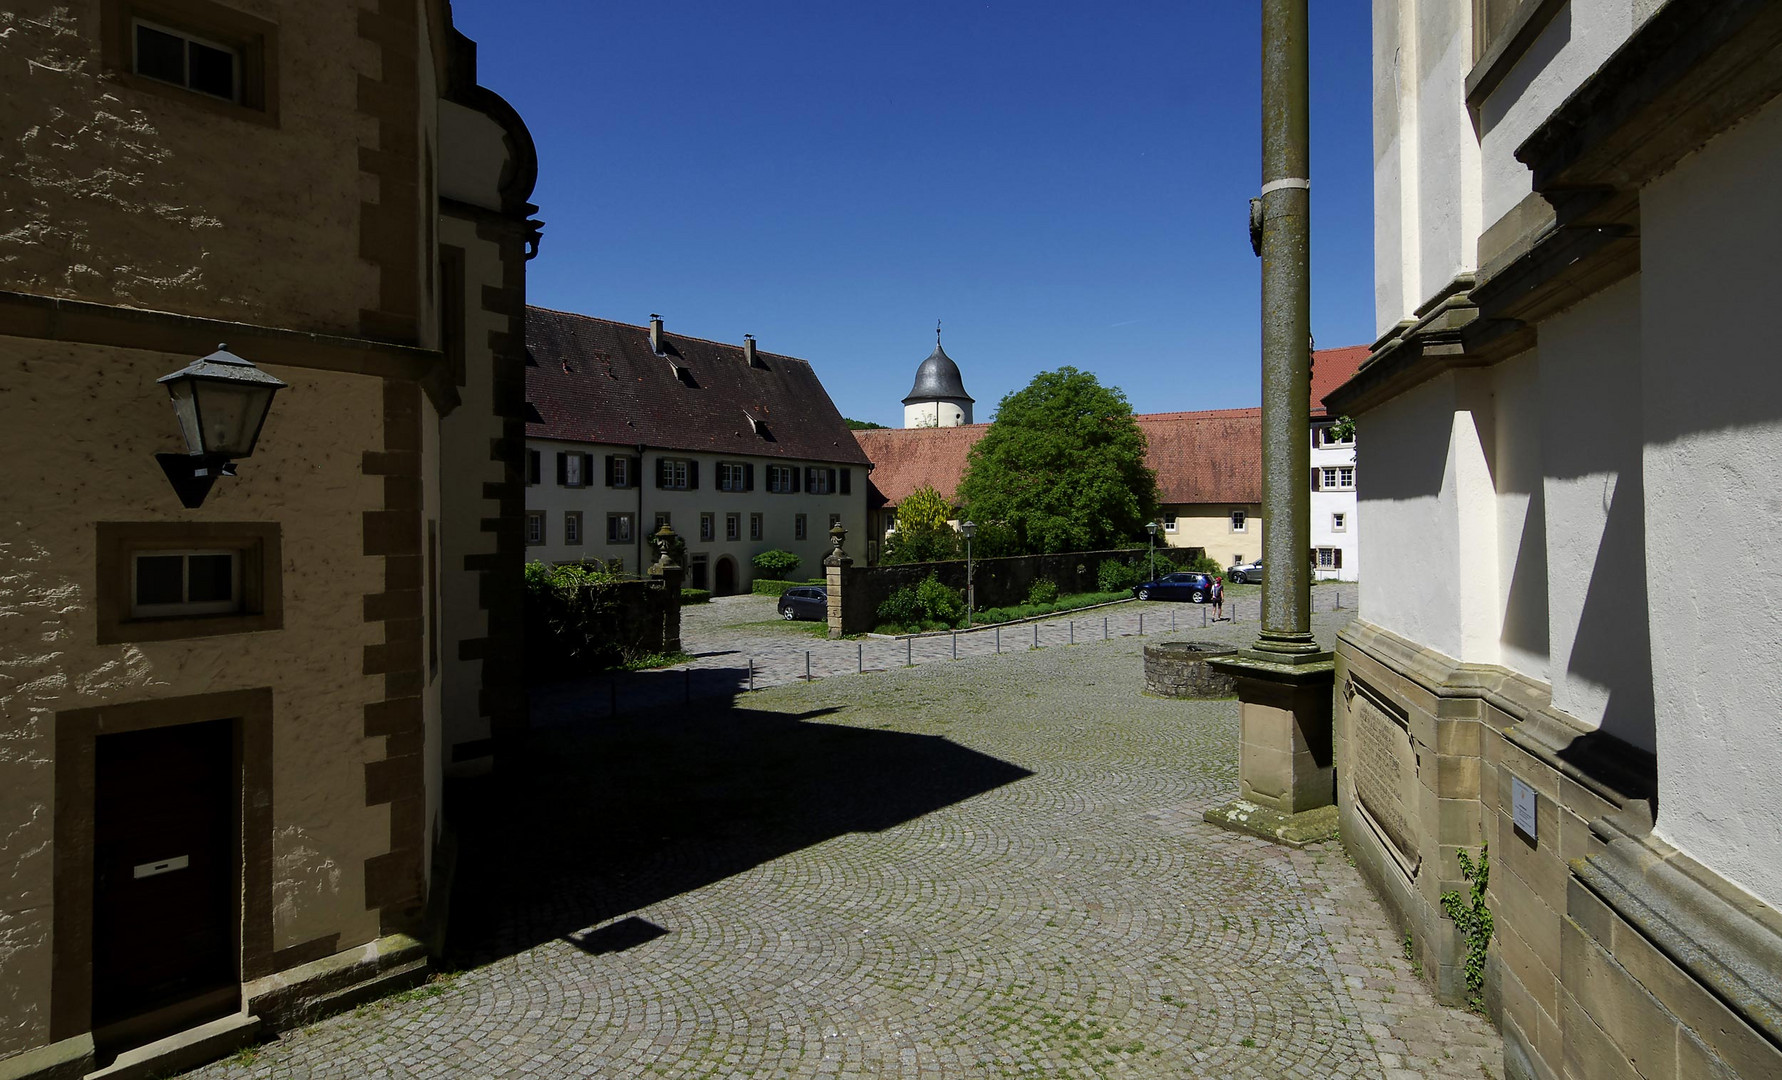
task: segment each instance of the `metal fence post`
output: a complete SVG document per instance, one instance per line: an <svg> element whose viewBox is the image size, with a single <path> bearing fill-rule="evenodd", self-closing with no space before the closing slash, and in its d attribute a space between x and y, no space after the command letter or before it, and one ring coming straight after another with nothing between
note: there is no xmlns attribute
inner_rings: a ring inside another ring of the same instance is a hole
<svg viewBox="0 0 1782 1080"><path fill-rule="evenodd" d="M1033 648L1039 648L1039 625L1036 621L1033 625Z"/></svg>
<svg viewBox="0 0 1782 1080"><path fill-rule="evenodd" d="M752 655L748 660L749 691L753 692L755 688L755 670Z"/></svg>
<svg viewBox="0 0 1782 1080"><path fill-rule="evenodd" d="M1109 635L1108 624L1108 620L1107 616L1104 616L1104 641L1108 639Z"/></svg>
<svg viewBox="0 0 1782 1080"><path fill-rule="evenodd" d="M1138 633L1140 636L1144 636L1144 614L1141 610L1139 617Z"/></svg>
<svg viewBox="0 0 1782 1080"><path fill-rule="evenodd" d="M1074 645L1074 619L1069 622L1069 644Z"/></svg>
<svg viewBox="0 0 1782 1080"><path fill-rule="evenodd" d="M958 637L957 631L951 634L951 639L952 659L956 660L958 657L957 647Z"/></svg>
<svg viewBox="0 0 1782 1080"><path fill-rule="evenodd" d="M857 643L857 673L861 673L864 669L863 664L863 643Z"/></svg>
<svg viewBox="0 0 1782 1080"><path fill-rule="evenodd" d="M906 666L913 666L913 638L906 638Z"/></svg>
<svg viewBox="0 0 1782 1080"><path fill-rule="evenodd" d="M811 681L811 653L807 649L806 654L806 671L805 678L807 682Z"/></svg>
<svg viewBox="0 0 1782 1080"><path fill-rule="evenodd" d="M995 627L995 643L996 653L1000 655L1000 626Z"/></svg>

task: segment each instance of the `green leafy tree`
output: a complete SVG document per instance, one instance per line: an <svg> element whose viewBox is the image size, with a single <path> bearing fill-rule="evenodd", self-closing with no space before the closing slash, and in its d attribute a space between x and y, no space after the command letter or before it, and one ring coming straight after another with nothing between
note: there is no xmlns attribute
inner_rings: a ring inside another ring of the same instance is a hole
<svg viewBox="0 0 1782 1080"><path fill-rule="evenodd" d="M1102 386L1094 375L1069 366L1038 375L1027 387L1003 397L988 433L972 448L958 498L977 523L1001 522L1014 530L1021 551L1035 553L1109 548L1145 536L1144 525L1153 515L1158 501L1155 474L1145 463L1146 442L1120 389Z"/></svg>
<svg viewBox="0 0 1782 1080"><path fill-rule="evenodd" d="M884 429L885 425L879 424L875 422L865 421L849 418L844 418L844 423L850 430L871 430Z"/></svg>
<svg viewBox="0 0 1782 1080"><path fill-rule="evenodd" d="M950 522L953 515L952 506L932 486L915 490L897 507L896 532L892 535L885 561L899 563L935 561L960 557L960 538Z"/></svg>

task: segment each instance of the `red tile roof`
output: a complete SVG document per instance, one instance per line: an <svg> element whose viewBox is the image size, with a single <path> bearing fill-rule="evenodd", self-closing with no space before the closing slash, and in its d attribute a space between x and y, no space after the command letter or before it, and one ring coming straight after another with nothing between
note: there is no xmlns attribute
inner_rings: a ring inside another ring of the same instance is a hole
<svg viewBox="0 0 1782 1080"><path fill-rule="evenodd" d="M897 429L893 428L858 430L852 432L860 447L873 464L870 480L869 505L899 504L916 490L930 485L951 502L965 470L969 450L990 429L988 423L952 427Z"/></svg>
<svg viewBox="0 0 1782 1080"><path fill-rule="evenodd" d="M1157 471L1160 500L1167 504L1218 503L1253 504L1261 502L1260 440L1260 409L1244 409L1135 415L1147 439L1147 461ZM931 485L947 500L955 498L970 449L989 429L989 423L946 428L856 430L853 434L872 463L870 505L899 504L918 488Z"/></svg>
<svg viewBox="0 0 1782 1080"><path fill-rule="evenodd" d="M1311 417L1317 419L1332 416L1323 404L1323 399L1352 377L1370 354L1370 345L1359 345L1314 351L1311 382Z"/></svg>
<svg viewBox="0 0 1782 1080"><path fill-rule="evenodd" d="M663 332L665 356L652 351L649 328L537 307L527 307L527 401L534 411L525 429L528 437L709 453L746 455L866 465L867 459L807 361L758 350L761 367L750 367L742 347Z"/></svg>
<svg viewBox="0 0 1782 1080"><path fill-rule="evenodd" d="M1205 503L1260 504L1262 496L1260 408L1247 409L1147 414L1134 416L1147 440L1147 463L1156 471L1160 502L1167 505Z"/></svg>

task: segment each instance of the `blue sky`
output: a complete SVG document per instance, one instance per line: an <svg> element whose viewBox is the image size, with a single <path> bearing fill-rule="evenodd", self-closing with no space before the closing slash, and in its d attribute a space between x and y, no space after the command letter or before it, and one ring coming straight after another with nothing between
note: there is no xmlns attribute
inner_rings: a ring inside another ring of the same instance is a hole
<svg viewBox="0 0 1782 1080"><path fill-rule="evenodd" d="M1248 248L1247 201L1260 185L1259 16L1255 2L813 2L666 0L630 2L455 0L457 25L479 43L480 79L516 105L538 142L543 250L528 270L531 302L637 324L660 311L670 331L735 343L753 332L764 349L810 359L843 414L896 426L917 365L931 351L936 318L986 421L998 400L1040 371L1073 363L1124 389L1139 412L1249 406L1259 403L1259 262ZM1320 348L1372 339L1371 160L1368 5L1361 0L1312 2L1313 329Z"/></svg>

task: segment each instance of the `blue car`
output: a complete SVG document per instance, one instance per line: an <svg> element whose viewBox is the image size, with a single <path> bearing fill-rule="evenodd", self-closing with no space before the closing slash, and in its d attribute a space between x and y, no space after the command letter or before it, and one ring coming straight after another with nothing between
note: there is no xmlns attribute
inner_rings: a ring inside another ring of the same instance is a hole
<svg viewBox="0 0 1782 1080"><path fill-rule="evenodd" d="M1194 603L1211 602L1213 587L1213 579L1211 575L1195 572L1178 572L1165 575L1157 579L1140 583L1132 591L1138 600L1184 600Z"/></svg>
<svg viewBox="0 0 1782 1080"><path fill-rule="evenodd" d="M828 616L827 606L828 602L826 586L801 586L788 589L783 595L778 605L778 612L784 620L826 620Z"/></svg>

